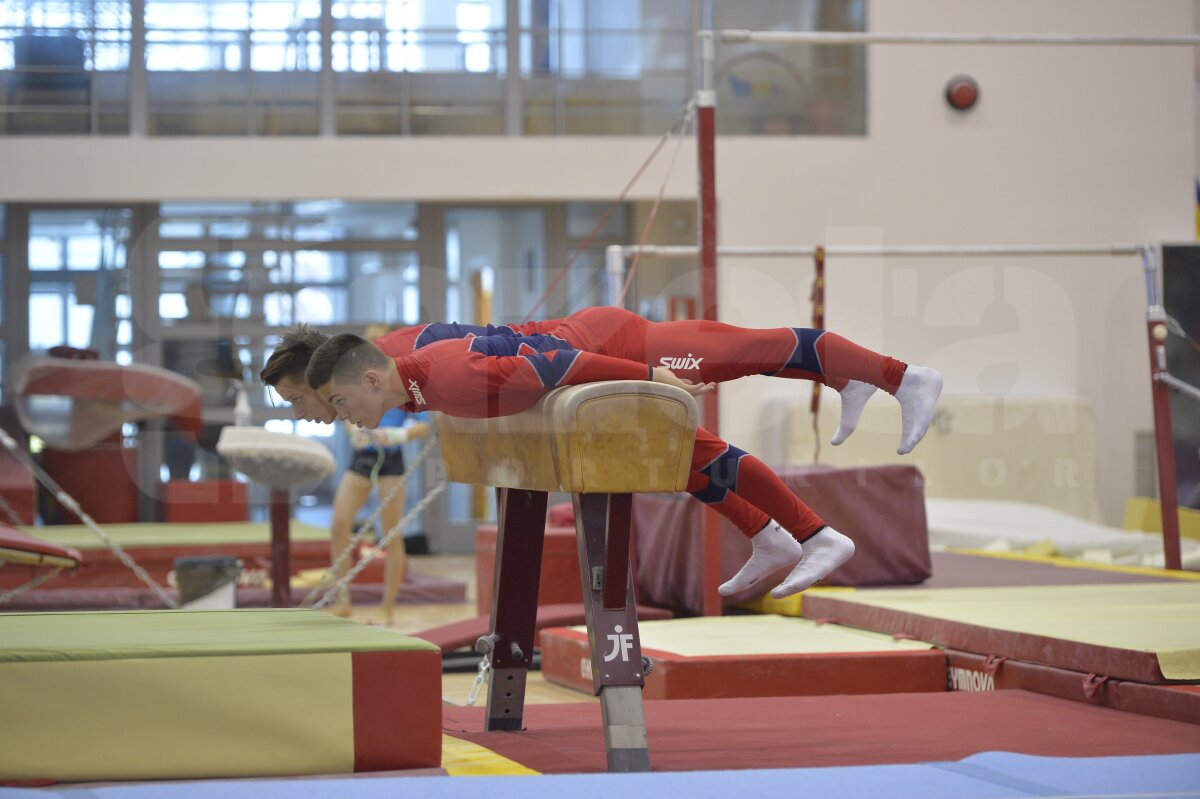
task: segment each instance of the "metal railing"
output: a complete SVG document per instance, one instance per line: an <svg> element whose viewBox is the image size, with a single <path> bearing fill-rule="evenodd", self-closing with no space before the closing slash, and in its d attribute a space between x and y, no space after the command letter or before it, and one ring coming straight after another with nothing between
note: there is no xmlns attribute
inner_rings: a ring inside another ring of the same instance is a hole
<svg viewBox="0 0 1200 799"><path fill-rule="evenodd" d="M0 134L233 135L382 135L657 134L692 94L691 30L523 28L510 34L509 30L387 29L382 20L338 20L323 30L316 20L302 20L285 29L151 27L38 30L0 26ZM842 133L863 134L865 75L849 70L780 62L779 57L749 58L738 52L723 73L729 99L729 132L805 133L805 109L818 97L840 96L839 103L861 111L840 114ZM764 86L773 87L772 108L755 101Z"/></svg>

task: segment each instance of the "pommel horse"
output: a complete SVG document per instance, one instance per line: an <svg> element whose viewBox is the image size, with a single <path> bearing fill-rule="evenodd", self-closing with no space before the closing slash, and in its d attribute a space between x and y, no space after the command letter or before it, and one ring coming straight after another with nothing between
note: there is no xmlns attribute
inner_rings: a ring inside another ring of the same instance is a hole
<svg viewBox="0 0 1200 799"><path fill-rule="evenodd" d="M594 688L601 701L609 772L649 771L650 766L641 690L652 663L641 655L629 558L632 492L677 492L686 489L698 416L696 403L688 393L673 386L639 381L616 381L565 387L547 394L534 408L512 416L478 419L440 417L437 423L447 475L450 481L495 486L498 490L498 534L490 634L479 639L475 648L489 658L492 669L484 730L521 730L527 672L531 666L548 496L550 492L569 492L573 499Z"/></svg>

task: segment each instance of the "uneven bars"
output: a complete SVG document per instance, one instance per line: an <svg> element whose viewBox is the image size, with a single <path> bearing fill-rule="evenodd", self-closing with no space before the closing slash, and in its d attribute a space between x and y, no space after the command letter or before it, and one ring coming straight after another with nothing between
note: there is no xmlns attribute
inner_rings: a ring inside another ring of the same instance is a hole
<svg viewBox="0 0 1200 799"><path fill-rule="evenodd" d="M1142 254L1149 244L1122 244L1104 245L994 245L990 244L968 245L824 245L827 256L856 257L893 257L1049 256L1129 256ZM813 257L818 245L760 246L718 245L717 252L720 256L743 257ZM610 245L608 251L618 250L624 258L639 252L643 256L678 258L696 257L700 251L699 246L682 245L662 246Z"/></svg>
<svg viewBox="0 0 1200 799"><path fill-rule="evenodd" d="M727 29L713 32L723 44L756 43L830 45L907 44L1073 46L1200 46L1200 35L1109 35L966 33L884 33L809 31L797 32Z"/></svg>

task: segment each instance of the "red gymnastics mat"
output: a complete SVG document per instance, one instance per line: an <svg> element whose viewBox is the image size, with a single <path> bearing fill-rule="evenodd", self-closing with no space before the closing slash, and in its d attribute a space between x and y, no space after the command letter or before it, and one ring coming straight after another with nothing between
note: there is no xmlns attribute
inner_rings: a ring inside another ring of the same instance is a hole
<svg viewBox="0 0 1200 799"><path fill-rule="evenodd" d="M955 650L947 650L950 690L963 691L987 691L1011 689L1021 689L1110 708L1196 724L1200 724L1200 685L1146 684L1000 657L993 657Z"/></svg>
<svg viewBox="0 0 1200 799"><path fill-rule="evenodd" d="M141 587L36 589L22 594L0 607L0 611L143 610L165 609L164 603L149 587ZM463 582L425 574L410 569L397 594L396 603L424 603L463 602L466 597L466 586ZM350 586L351 599L355 605L381 604L385 586L378 583L354 582ZM237 606L243 608L269 607L271 603L271 589L263 587L239 587L236 596ZM293 606L299 606L312 589L293 585L291 596ZM167 594L177 599L179 593L168 589Z"/></svg>
<svg viewBox="0 0 1200 799"><path fill-rule="evenodd" d="M819 625L809 620L766 615L697 618L639 623L641 652L654 660L654 670L646 677L643 695L648 699L683 699L945 691L947 687L946 654L923 644L831 625ZM542 632L542 671L548 681L591 694L594 690L587 632L577 628L552 628Z"/></svg>
<svg viewBox="0 0 1200 799"><path fill-rule="evenodd" d="M824 767L952 761L990 750L1057 757L1200 753L1200 725L1149 717L1017 690L986 693L940 693L658 701L646 701L645 710L652 770L669 771ZM541 773L598 773L607 770L599 702L526 706L522 732L482 732L485 708L443 707L443 733L475 743Z"/></svg>
<svg viewBox="0 0 1200 799"><path fill-rule="evenodd" d="M950 649L1041 664L1097 676L1147 683L1200 681L1200 582L1186 582L921 590L881 590L806 594L803 605L805 617L917 639Z"/></svg>

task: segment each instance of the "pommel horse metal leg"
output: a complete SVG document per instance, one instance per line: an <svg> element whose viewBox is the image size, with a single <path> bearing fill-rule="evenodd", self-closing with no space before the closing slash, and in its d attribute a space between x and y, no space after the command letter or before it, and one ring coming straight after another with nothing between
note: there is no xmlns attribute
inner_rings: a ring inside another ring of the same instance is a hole
<svg viewBox="0 0 1200 799"><path fill-rule="evenodd" d="M629 561L632 494L573 494L581 574L591 656L594 688L601 701L609 772L650 771L649 755L642 699L644 674Z"/></svg>
<svg viewBox="0 0 1200 799"><path fill-rule="evenodd" d="M477 641L476 648L489 657L492 668L484 730L521 730L527 673L532 661L548 496L548 492L503 488L498 490L498 528L490 634Z"/></svg>

